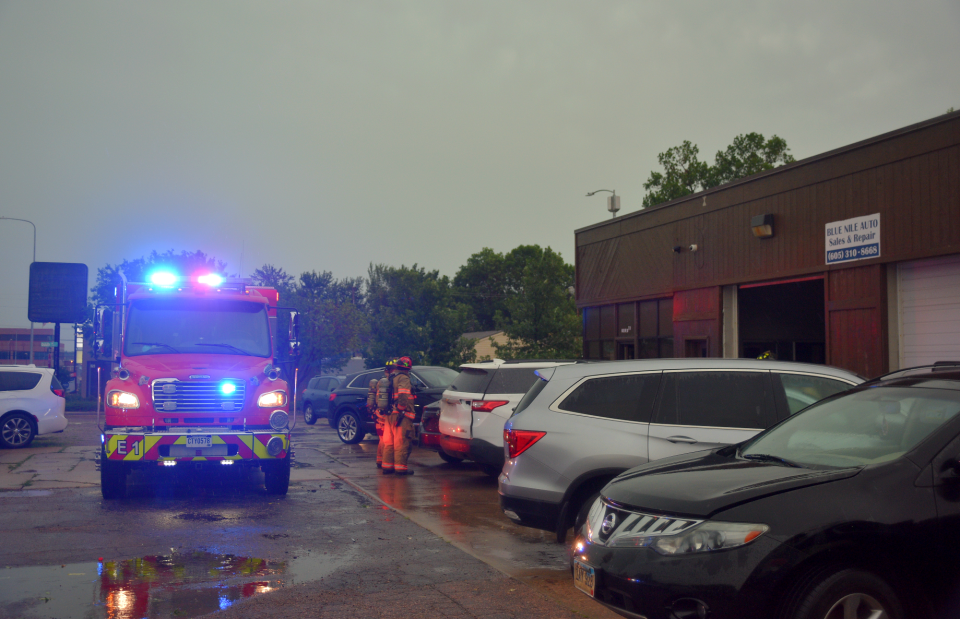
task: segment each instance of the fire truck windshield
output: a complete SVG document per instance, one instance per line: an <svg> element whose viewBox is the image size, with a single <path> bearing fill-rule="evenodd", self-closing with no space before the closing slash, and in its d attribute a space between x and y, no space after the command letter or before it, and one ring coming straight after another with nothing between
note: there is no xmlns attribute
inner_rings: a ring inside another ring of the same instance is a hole
<svg viewBox="0 0 960 619"><path fill-rule="evenodd" d="M131 305L124 342L124 355L129 356L164 354L221 354L271 357L268 316L265 305L253 302L213 299L162 298L134 300Z"/></svg>

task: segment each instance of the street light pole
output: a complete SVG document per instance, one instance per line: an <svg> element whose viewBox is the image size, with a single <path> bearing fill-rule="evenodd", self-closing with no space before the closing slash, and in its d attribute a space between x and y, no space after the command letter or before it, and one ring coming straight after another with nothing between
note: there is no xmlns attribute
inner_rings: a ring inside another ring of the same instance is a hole
<svg viewBox="0 0 960 619"><path fill-rule="evenodd" d="M615 218L617 213L620 209L620 197L616 195L615 190L600 189L586 194L586 197L590 197L600 192L607 192L612 194L612 196L608 198L608 209L612 214L612 218Z"/></svg>
<svg viewBox="0 0 960 619"><path fill-rule="evenodd" d="M33 228L33 259L31 264L36 262L36 225L31 221L23 219L1 216L0 219L25 222L30 224ZM33 365L34 359L34 324L31 320L29 363Z"/></svg>

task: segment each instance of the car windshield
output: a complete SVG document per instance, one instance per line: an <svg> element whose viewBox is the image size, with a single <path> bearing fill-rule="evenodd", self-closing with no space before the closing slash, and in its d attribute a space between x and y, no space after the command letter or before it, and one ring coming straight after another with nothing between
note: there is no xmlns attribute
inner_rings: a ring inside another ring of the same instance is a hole
<svg viewBox="0 0 960 619"><path fill-rule="evenodd" d="M431 367L429 368L416 368L416 375L426 384L428 388L445 388L449 386L458 375L458 373L452 369L439 367Z"/></svg>
<svg viewBox="0 0 960 619"><path fill-rule="evenodd" d="M131 305L124 342L124 353L128 356L186 353L193 354L221 354L269 357L271 353L268 319L265 304L251 302L216 299L171 299L139 299Z"/></svg>
<svg viewBox="0 0 960 619"><path fill-rule="evenodd" d="M940 426L960 412L960 392L944 389L893 387L877 387L831 399L807 409L746 444L739 451L741 457L757 459L773 457L810 468L863 466L894 460L910 450Z"/></svg>

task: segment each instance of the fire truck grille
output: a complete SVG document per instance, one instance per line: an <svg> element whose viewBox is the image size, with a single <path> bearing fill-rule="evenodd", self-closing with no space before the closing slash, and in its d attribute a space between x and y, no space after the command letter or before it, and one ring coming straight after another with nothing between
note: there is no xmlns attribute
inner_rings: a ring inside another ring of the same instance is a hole
<svg viewBox="0 0 960 619"><path fill-rule="evenodd" d="M216 381L155 381L152 389L154 408L160 412L221 412L240 411L243 407L245 396L245 384L242 380L227 379ZM232 389L226 385L232 385Z"/></svg>

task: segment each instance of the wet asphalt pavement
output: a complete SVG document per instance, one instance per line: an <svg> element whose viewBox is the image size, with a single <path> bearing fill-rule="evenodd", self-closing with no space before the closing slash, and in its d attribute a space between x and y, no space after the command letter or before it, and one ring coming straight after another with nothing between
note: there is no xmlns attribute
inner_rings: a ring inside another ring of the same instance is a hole
<svg viewBox="0 0 960 619"><path fill-rule="evenodd" d="M173 617L314 617L616 617L572 587L565 547L556 544L550 534L512 525L499 511L495 481L470 464L447 465L433 452L415 449L410 461L417 475L405 478L382 476L375 467L376 440L344 446L323 419L311 427L299 422L293 434L297 463L287 497L267 496L262 487L262 474L225 470L203 475L184 470L132 475L127 500L103 502L92 459L100 439L93 414L72 414L66 433L38 438L28 450L0 450L0 522L4 542L0 550L0 617L110 618Z"/></svg>

